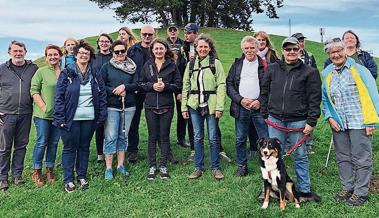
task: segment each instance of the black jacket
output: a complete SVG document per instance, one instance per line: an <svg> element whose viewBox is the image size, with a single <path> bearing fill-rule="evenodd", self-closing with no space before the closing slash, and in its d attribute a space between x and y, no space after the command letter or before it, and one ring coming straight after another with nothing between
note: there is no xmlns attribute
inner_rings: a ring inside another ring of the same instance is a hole
<svg viewBox="0 0 379 218"><path fill-rule="evenodd" d="M146 93L146 96L144 104L146 109L152 109L171 108L174 106L173 93L179 93L181 89L182 85L182 80L179 72L175 63L171 58L167 58L160 69L159 74L153 59L148 60L144 66L141 73L141 78L139 82L139 87L142 92ZM156 92L153 88L153 84L158 81L158 77L161 78L165 85L163 92Z"/></svg>
<svg viewBox="0 0 379 218"><path fill-rule="evenodd" d="M318 70L309 66L304 64L300 59L297 63L288 73L285 63L282 61L278 61L268 66L268 71L265 75L261 91L261 96L262 100L261 105L261 112L265 118L270 115L283 121L290 121L307 120L307 124L311 126L315 126L320 115L321 91L321 80Z"/></svg>
<svg viewBox="0 0 379 218"><path fill-rule="evenodd" d="M245 57L243 54L242 57L238 58L233 64L230 69L226 80L227 86L227 94L231 99L232 100L230 108L230 115L235 118L239 118L239 109L241 104L241 100L243 99L239 92L239 88L241 76L241 73ZM262 60L258 55L258 74L260 89L262 88L262 85L265 72L263 62L262 64ZM262 102L262 100L260 96L256 99L260 102Z"/></svg>
<svg viewBox="0 0 379 218"><path fill-rule="evenodd" d="M99 72L102 67L105 63L108 63L113 56L112 53L107 54L103 54L99 52L95 55L95 58L91 60L91 63L97 72Z"/></svg>

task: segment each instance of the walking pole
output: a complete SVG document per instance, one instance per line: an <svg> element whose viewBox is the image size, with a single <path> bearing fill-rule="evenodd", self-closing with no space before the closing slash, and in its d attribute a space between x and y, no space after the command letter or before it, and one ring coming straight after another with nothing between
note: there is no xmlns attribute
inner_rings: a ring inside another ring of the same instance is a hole
<svg viewBox="0 0 379 218"><path fill-rule="evenodd" d="M329 160L332 147L333 143L333 137L332 135L330 142L329 150L328 153L325 165L325 168L327 168Z"/></svg>
<svg viewBox="0 0 379 218"><path fill-rule="evenodd" d="M126 133L125 122L125 97L123 96L121 97L122 105L122 131L125 137L126 137Z"/></svg>

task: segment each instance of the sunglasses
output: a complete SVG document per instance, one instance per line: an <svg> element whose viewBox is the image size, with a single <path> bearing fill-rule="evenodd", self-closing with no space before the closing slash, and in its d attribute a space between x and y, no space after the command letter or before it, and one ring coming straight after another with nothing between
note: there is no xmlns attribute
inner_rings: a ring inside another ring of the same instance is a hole
<svg viewBox="0 0 379 218"><path fill-rule="evenodd" d="M151 33L142 33L142 36L147 37L147 36L151 37L155 34Z"/></svg>
<svg viewBox="0 0 379 218"><path fill-rule="evenodd" d="M297 52L301 49L297 47L292 47L294 48L283 48L284 51L289 52L294 51L292 52Z"/></svg>
<svg viewBox="0 0 379 218"><path fill-rule="evenodd" d="M177 28L173 27L171 27L167 30L169 30L169 32L177 32Z"/></svg>
<svg viewBox="0 0 379 218"><path fill-rule="evenodd" d="M126 53L126 49L121 49L123 50L114 50L113 52L117 55L121 54L125 54Z"/></svg>

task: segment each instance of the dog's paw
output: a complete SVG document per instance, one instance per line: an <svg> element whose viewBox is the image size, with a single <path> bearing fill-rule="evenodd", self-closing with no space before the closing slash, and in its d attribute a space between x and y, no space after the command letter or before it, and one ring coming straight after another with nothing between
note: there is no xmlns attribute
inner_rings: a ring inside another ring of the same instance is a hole
<svg viewBox="0 0 379 218"><path fill-rule="evenodd" d="M266 202L264 202L261 208L264 209L266 209L268 207L269 203L267 200Z"/></svg>

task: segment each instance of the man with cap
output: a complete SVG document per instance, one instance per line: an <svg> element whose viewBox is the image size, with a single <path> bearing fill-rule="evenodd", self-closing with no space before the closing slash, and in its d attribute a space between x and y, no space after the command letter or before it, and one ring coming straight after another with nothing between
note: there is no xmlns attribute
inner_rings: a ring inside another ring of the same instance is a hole
<svg viewBox="0 0 379 218"><path fill-rule="evenodd" d="M299 58L300 45L298 40L294 37L289 37L284 40L282 44L282 53L284 58L268 66L268 70L264 78L261 93L261 112L268 124L269 138L278 138L282 144L282 150L284 150L288 140L291 147L312 133L315 126L320 115L321 91L321 80L318 70L303 63ZM300 192L300 201L320 201L320 197L315 193L311 192L309 170L309 163L305 143L302 143L291 155L294 159L297 182L297 187ZM281 129L303 129L299 132L286 132Z"/></svg>
<svg viewBox="0 0 379 218"><path fill-rule="evenodd" d="M312 53L305 50L305 41L306 37L301 33L296 33L291 36L294 37L299 41L300 50L299 51L299 57L305 64L315 68L317 68L316 60L315 59L313 54Z"/></svg>

